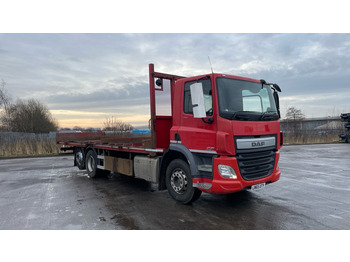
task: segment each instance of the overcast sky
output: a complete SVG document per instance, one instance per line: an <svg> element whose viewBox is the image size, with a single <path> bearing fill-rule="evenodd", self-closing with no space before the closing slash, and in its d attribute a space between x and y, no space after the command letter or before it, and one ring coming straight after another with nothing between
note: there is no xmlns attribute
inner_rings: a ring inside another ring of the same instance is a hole
<svg viewBox="0 0 350 262"><path fill-rule="evenodd" d="M112 116L136 126L146 125L149 118L148 63L155 63L155 71L187 76L210 73L211 69L208 60L209 55L214 72L245 76L278 83L282 90L280 94L283 117L287 108L293 106L299 108L308 117L325 117L350 111L350 86L349 82L350 70L350 34L167 34L116 34L0 34L0 78L6 82L6 89L13 98L25 99L34 98L45 103L59 122L60 127L87 126L100 127L104 119Z"/></svg>

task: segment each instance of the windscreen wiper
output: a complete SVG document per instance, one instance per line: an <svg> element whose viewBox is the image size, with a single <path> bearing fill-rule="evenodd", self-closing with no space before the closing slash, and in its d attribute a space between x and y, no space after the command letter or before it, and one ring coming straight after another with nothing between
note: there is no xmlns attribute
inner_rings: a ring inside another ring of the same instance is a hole
<svg viewBox="0 0 350 262"><path fill-rule="evenodd" d="M235 112L231 115L230 120L235 120L233 119L242 120L249 120L249 118L246 114L245 116L245 112L243 111L237 111Z"/></svg>
<svg viewBox="0 0 350 262"><path fill-rule="evenodd" d="M260 120L264 120L264 119L268 120L272 120L276 117L274 116L278 116L277 112L273 111L267 111L263 113L262 113L260 117Z"/></svg>

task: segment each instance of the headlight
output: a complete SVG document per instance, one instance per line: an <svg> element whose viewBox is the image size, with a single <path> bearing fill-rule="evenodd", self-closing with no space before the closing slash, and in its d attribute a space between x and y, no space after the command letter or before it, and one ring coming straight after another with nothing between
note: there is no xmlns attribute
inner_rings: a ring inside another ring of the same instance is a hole
<svg viewBox="0 0 350 262"><path fill-rule="evenodd" d="M218 165L218 169L221 176L225 178L232 179L237 179L237 176L235 172L232 167L225 165Z"/></svg>

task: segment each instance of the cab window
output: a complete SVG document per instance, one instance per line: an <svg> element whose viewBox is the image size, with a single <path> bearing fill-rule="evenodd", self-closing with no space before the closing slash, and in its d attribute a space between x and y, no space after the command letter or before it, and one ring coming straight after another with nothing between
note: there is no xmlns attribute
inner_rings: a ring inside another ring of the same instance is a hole
<svg viewBox="0 0 350 262"><path fill-rule="evenodd" d="M207 116L211 116L213 115L212 102L212 92L211 83L210 79L204 79L197 82L201 82L203 86L203 90L205 106L206 114ZM193 114L193 109L190 90L190 85L196 82L196 81L185 82L184 95L184 102L183 109L184 113L189 114Z"/></svg>

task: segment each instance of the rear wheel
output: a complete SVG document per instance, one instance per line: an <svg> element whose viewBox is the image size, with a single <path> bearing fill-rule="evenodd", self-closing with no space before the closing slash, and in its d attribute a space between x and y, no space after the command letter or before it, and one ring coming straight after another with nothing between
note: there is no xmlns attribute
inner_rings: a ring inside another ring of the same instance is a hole
<svg viewBox="0 0 350 262"><path fill-rule="evenodd" d="M192 179L189 166L186 162L180 159L176 159L171 162L167 168L166 175L166 185L169 193L175 200L180 202L184 204L188 204L196 200L201 196L201 192L198 188L194 188L192 183Z"/></svg>
<svg viewBox="0 0 350 262"><path fill-rule="evenodd" d="M77 147L75 149L75 161L76 165L79 169L80 170L84 170L85 168L85 161L86 163L85 159L84 154L85 156L83 148Z"/></svg>
<svg viewBox="0 0 350 262"><path fill-rule="evenodd" d="M88 175L90 178L94 178L98 176L104 176L109 174L111 172L107 170L102 170L97 168L97 155L94 150L90 150L86 155L86 164L85 164Z"/></svg>

